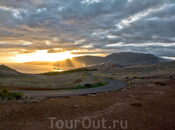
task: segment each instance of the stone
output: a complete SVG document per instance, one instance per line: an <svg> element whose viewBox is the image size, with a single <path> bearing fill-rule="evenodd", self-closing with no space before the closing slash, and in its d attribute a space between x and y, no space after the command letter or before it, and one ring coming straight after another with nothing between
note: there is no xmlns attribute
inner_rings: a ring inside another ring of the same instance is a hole
<svg viewBox="0 0 175 130"><path fill-rule="evenodd" d="M139 101L135 101L130 105L137 106L135 107L141 106L141 103Z"/></svg>

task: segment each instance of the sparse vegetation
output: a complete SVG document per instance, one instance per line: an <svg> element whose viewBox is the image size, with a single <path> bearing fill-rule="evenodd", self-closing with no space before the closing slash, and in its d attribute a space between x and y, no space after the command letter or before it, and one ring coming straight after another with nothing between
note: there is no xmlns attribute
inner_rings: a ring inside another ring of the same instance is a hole
<svg viewBox="0 0 175 130"><path fill-rule="evenodd" d="M111 91L113 92L117 92L122 90L120 89L116 89L116 90Z"/></svg>
<svg viewBox="0 0 175 130"><path fill-rule="evenodd" d="M78 83L82 81L82 79L78 79L73 83Z"/></svg>
<svg viewBox="0 0 175 130"><path fill-rule="evenodd" d="M84 84L89 83L95 84L97 82L97 78L95 81L94 78L88 76L82 71L79 72L71 73L65 73L51 76L49 75L38 74L32 75L24 75L16 77L16 76L11 77L7 77L1 78L0 76L0 83L1 81L0 88L1 89L6 88L9 90L53 90L57 89L57 88L61 90L62 89L75 87L79 85L84 86ZM81 76L84 74L86 76ZM68 83L70 84L67 84Z"/></svg>
<svg viewBox="0 0 175 130"><path fill-rule="evenodd" d="M83 86L90 88L92 85L93 84L88 83Z"/></svg>
<svg viewBox="0 0 175 130"><path fill-rule="evenodd" d="M141 77L133 76L133 79L145 79L145 77ZM127 76L126 79L129 79Z"/></svg>
<svg viewBox="0 0 175 130"><path fill-rule="evenodd" d="M18 93L12 92L10 92L10 91L6 89L2 89L0 93L0 99L3 100L19 100L23 98L24 94L21 92L16 92Z"/></svg>
<svg viewBox="0 0 175 130"><path fill-rule="evenodd" d="M133 79L138 79L140 77L134 76L133 75Z"/></svg>
<svg viewBox="0 0 175 130"><path fill-rule="evenodd" d="M135 82L133 81L129 81L126 83L131 84L135 84Z"/></svg>
<svg viewBox="0 0 175 130"><path fill-rule="evenodd" d="M97 82L99 83L93 84L88 83L83 86L79 85L77 86L79 87L67 88L65 90L78 89L83 89L92 88L104 86L108 83L107 82L101 83Z"/></svg>
<svg viewBox="0 0 175 130"><path fill-rule="evenodd" d="M160 81L154 81L154 84L161 85L162 86L166 86L166 84Z"/></svg>
<svg viewBox="0 0 175 130"><path fill-rule="evenodd" d="M145 79L145 77L139 77L139 79Z"/></svg>

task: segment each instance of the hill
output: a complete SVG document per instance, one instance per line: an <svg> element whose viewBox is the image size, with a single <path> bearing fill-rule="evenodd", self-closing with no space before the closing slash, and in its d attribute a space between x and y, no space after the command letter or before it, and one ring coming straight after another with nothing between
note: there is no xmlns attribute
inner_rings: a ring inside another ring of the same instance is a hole
<svg viewBox="0 0 175 130"><path fill-rule="evenodd" d="M22 74L14 69L11 68L5 65L0 65L0 76L4 76L2 77L7 76L18 76L22 75Z"/></svg>
<svg viewBox="0 0 175 130"><path fill-rule="evenodd" d="M2 64L1 66L0 64L0 71L10 71L17 72L17 71L9 67Z"/></svg>
<svg viewBox="0 0 175 130"><path fill-rule="evenodd" d="M75 57L71 59L61 60L63 61L58 61L54 63L54 66L63 67L80 67L84 66L82 67L89 66L99 64L103 62L104 60L104 58L103 57L93 56L81 56L79 57Z"/></svg>
<svg viewBox="0 0 175 130"><path fill-rule="evenodd" d="M124 66L127 66L143 64L150 64L155 63L166 62L166 60L162 59L157 57L152 54L135 53L129 52L122 52L120 53L115 53L105 56L107 57L90 56L85 56L75 57L71 59L67 59L62 61L58 61L54 63L54 66L63 67L68 67L87 66L97 65L106 62L113 62L111 63L120 65Z"/></svg>
<svg viewBox="0 0 175 130"><path fill-rule="evenodd" d="M157 57L152 54L135 53L129 52L122 52L120 53L114 53L105 57L105 61L110 61L114 63L117 63L121 65L131 65L146 64L158 63L162 62L166 62L166 60L162 59Z"/></svg>

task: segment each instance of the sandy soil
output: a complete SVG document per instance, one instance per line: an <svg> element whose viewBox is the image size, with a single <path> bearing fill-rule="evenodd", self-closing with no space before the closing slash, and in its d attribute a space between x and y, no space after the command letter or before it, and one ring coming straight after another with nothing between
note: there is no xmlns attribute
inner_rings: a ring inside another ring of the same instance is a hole
<svg viewBox="0 0 175 130"><path fill-rule="evenodd" d="M169 74L156 75L148 76L143 79L130 79L135 81L126 88L120 91L116 91L107 93L101 93L96 95L92 95L73 97L62 98L46 99L40 101L24 102L12 102L0 103L0 129L3 130L47 130L51 129L51 121L48 117L57 117L53 121L53 129L57 129L56 123L57 121L60 128L59 120L63 121L65 124L65 120L72 121L79 120L82 122L77 124L77 129L80 130L84 129L83 122L86 127L89 125L89 120L96 122L97 125L99 120L106 120L103 127L101 122L99 130L101 130L106 127L106 129L121 129L124 128L136 130L171 130L175 129L175 88L175 78ZM166 86L157 85L152 83L156 80L158 80L166 84ZM91 124L90 130L95 129ZM63 129L67 129L65 125L64 125ZM113 128L114 122L115 124L115 128ZM116 124L116 121L120 122Z"/></svg>

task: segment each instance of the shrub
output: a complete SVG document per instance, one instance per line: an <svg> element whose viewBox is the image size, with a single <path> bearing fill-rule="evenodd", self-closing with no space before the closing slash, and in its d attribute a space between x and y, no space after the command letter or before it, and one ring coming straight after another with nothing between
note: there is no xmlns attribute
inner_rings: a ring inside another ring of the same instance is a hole
<svg viewBox="0 0 175 130"><path fill-rule="evenodd" d="M8 91L10 90L5 89L2 89L1 92L5 94L11 93Z"/></svg>
<svg viewBox="0 0 175 130"><path fill-rule="evenodd" d="M138 79L138 77L137 76L133 76L133 79Z"/></svg>
<svg viewBox="0 0 175 130"><path fill-rule="evenodd" d="M92 87L92 84L88 83L83 86L90 88L88 87Z"/></svg>
<svg viewBox="0 0 175 130"><path fill-rule="evenodd" d="M19 100L23 98L24 94L21 92L16 92L18 93L12 92L10 92L10 91L6 89L2 89L0 93L0 98L3 100L7 100L5 99L10 100Z"/></svg>
<svg viewBox="0 0 175 130"><path fill-rule="evenodd" d="M98 79L97 85L102 85L102 79Z"/></svg>
<svg viewBox="0 0 175 130"><path fill-rule="evenodd" d="M77 86L80 88L82 88L82 86L80 85Z"/></svg>
<svg viewBox="0 0 175 130"><path fill-rule="evenodd" d="M162 86L166 86L166 84L160 81L154 81L154 84L161 85Z"/></svg>
<svg viewBox="0 0 175 130"><path fill-rule="evenodd" d="M17 92L19 93L12 93L12 94L14 98L14 99L19 100L21 100L23 98L24 94L21 92Z"/></svg>

